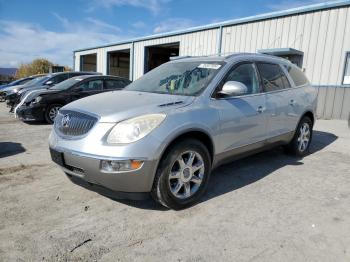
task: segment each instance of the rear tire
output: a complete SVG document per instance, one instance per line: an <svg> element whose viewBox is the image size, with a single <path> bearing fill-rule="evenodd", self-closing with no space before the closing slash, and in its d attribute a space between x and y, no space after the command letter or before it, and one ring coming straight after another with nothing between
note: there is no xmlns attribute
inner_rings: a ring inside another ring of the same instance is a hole
<svg viewBox="0 0 350 262"><path fill-rule="evenodd" d="M151 194L154 199L162 205L171 209L178 210L185 208L192 205L198 201L205 191L208 184L209 178L211 171L211 159L208 150L200 141L193 139L185 139L168 150L160 162L153 185Z"/></svg>
<svg viewBox="0 0 350 262"><path fill-rule="evenodd" d="M292 140L286 147L286 151L291 154L295 156L302 157L308 154L310 145L312 140L313 129L313 125L312 121L309 117L305 116L304 116L300 121L295 132L294 136Z"/></svg>
<svg viewBox="0 0 350 262"><path fill-rule="evenodd" d="M58 112L58 110L63 106L59 104L51 104L53 105L49 105L46 109L45 114L45 120L48 124L52 124L54 122L54 118L55 118Z"/></svg>

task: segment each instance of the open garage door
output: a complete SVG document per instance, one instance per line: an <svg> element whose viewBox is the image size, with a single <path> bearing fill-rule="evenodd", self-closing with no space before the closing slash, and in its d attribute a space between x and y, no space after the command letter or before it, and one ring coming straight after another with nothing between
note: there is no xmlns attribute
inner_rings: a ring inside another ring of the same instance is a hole
<svg viewBox="0 0 350 262"><path fill-rule="evenodd" d="M95 53L96 54L92 54L84 55L80 56L80 71L84 71L95 72L97 71L97 54Z"/></svg>
<svg viewBox="0 0 350 262"><path fill-rule="evenodd" d="M167 44L154 46L150 46L145 48L145 73L157 67L162 64L167 62L170 61L170 57L179 56L179 43L173 43L171 44Z"/></svg>
<svg viewBox="0 0 350 262"><path fill-rule="evenodd" d="M108 52L107 57L107 74L112 75L123 77L129 79L130 77L130 49L126 49L128 50L121 50Z"/></svg>

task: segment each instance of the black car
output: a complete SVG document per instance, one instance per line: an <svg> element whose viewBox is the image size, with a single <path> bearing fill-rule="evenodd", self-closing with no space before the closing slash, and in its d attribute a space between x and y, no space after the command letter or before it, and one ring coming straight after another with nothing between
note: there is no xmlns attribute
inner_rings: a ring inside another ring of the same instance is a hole
<svg viewBox="0 0 350 262"><path fill-rule="evenodd" d="M13 111L14 107L19 103L21 99L25 94L25 93L30 91L49 88L61 82L73 77L83 75L95 75L99 73L93 72L61 72L57 73L48 74L42 77L37 78L33 80L26 85L14 86L12 90L7 91L5 98L7 102L7 106L12 109L9 111Z"/></svg>
<svg viewBox="0 0 350 262"><path fill-rule="evenodd" d="M48 89L42 90L35 90L27 94L16 107L15 112L18 118L24 121L45 121L48 123L53 123L55 117L59 109L63 106L71 102L84 97L108 91L112 91L121 89L128 85L131 81L124 78L113 76L87 75L80 76L71 78Z"/></svg>

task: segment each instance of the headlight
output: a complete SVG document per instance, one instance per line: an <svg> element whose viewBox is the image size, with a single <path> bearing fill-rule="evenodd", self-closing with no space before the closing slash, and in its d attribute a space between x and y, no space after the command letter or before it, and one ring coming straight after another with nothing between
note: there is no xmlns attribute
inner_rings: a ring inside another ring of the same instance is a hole
<svg viewBox="0 0 350 262"><path fill-rule="evenodd" d="M16 93L20 90L17 89L13 89L13 93Z"/></svg>
<svg viewBox="0 0 350 262"><path fill-rule="evenodd" d="M112 129L107 138L107 143L112 144L125 144L134 142L144 137L157 127L162 123L166 116L165 114L149 114L129 119L116 124Z"/></svg>
<svg viewBox="0 0 350 262"><path fill-rule="evenodd" d="M41 98L43 97L39 96L37 97L33 100L32 101L33 104L38 103L43 99Z"/></svg>

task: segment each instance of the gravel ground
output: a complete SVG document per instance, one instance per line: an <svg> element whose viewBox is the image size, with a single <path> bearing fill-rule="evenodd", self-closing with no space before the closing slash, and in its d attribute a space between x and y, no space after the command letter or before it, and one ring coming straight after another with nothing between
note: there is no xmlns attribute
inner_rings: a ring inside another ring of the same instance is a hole
<svg viewBox="0 0 350 262"><path fill-rule="evenodd" d="M71 183L57 166L50 161L47 138L52 126L40 124L25 124L13 118L1 102L0 107L0 261L224 261L350 261L350 133L346 121L317 121L310 155L301 160L285 155L281 149L274 149L221 167L214 172L207 193L200 203L191 208L178 212L164 209L150 200L138 202L115 201L84 189Z"/></svg>

